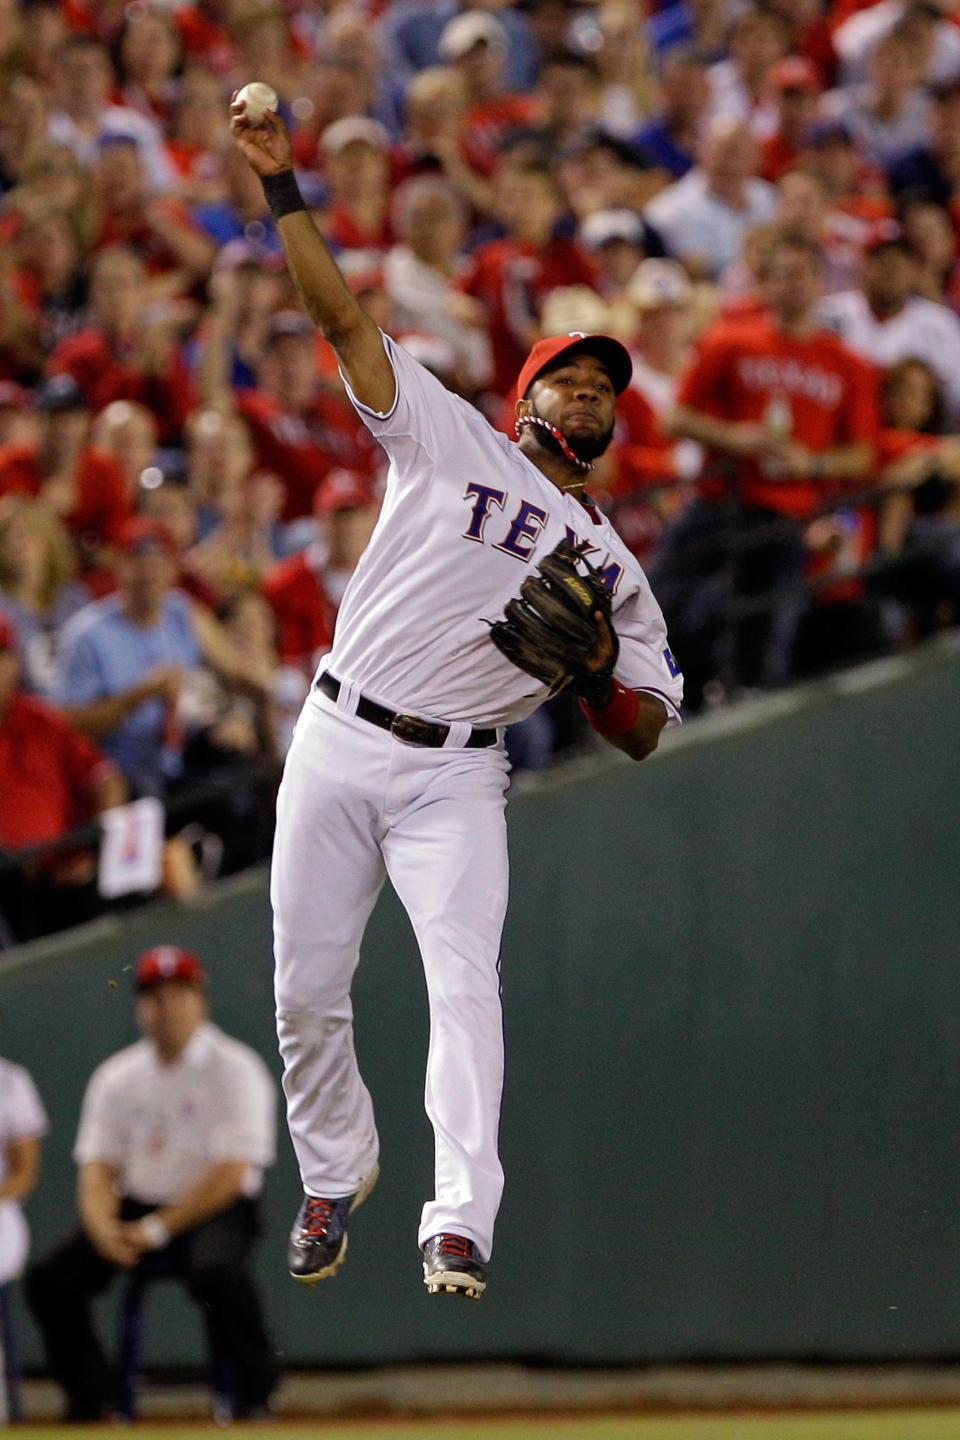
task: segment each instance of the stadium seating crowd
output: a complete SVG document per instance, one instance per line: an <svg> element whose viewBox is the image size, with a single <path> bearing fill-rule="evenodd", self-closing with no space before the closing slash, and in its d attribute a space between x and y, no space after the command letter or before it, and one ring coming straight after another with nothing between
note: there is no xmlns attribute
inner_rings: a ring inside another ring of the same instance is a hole
<svg viewBox="0 0 960 1440"><path fill-rule="evenodd" d="M515 0L195 0L0 0L0 652L16 657L4 683L78 737L87 773L114 776L112 797L159 796L191 851L169 884L189 887L191 867L223 874L268 854L273 782L313 668L330 644L339 599L378 515L385 459L346 401L332 353L301 310L257 181L229 138L231 92L253 78L273 85L293 137L300 186L354 291L382 328L510 434L515 375L542 333L606 330L625 340L636 362L612 444L589 488L661 589L693 713L783 681L900 648L957 619L960 596L960 10L943 0ZM54 840L94 813L64 778L62 806L32 806L23 774L0 805L0 858ZM562 696L508 737L515 766L540 768L588 740ZM0 688L0 787L19 764L12 707ZM30 869L0 871L0 894L58 877L31 849Z"/></svg>

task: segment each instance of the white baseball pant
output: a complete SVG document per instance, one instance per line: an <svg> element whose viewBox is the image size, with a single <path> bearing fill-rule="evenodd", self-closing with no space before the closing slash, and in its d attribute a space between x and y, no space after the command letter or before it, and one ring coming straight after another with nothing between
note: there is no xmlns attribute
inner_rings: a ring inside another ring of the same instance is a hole
<svg viewBox="0 0 960 1440"><path fill-rule="evenodd" d="M365 926L387 874L410 917L420 949L428 992L430 1029L424 1102L435 1136L435 1197L423 1207L418 1243L443 1230L473 1239L482 1258L489 1259L503 1180L497 1145L504 1068L498 956L509 888L505 812L508 765L502 746L472 750L461 748L469 727L454 726L444 748L409 746L355 715L356 690L345 683L335 704L313 689L300 716L280 787L271 883L274 926L277 1021L289 1128L306 1193L334 1198L355 1192L377 1160L379 1148L371 1097L360 1076L354 1050L350 988Z"/></svg>

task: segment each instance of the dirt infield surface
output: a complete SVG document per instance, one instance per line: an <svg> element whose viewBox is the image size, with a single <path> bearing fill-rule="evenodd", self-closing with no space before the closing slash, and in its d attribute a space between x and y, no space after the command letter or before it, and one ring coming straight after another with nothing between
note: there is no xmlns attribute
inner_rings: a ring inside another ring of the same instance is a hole
<svg viewBox="0 0 960 1440"><path fill-rule="evenodd" d="M960 1409L950 1407L930 1410L838 1411L812 1414L766 1415L565 1418L560 1416L521 1420L464 1419L435 1421L423 1418L400 1421L329 1423L298 1421L241 1424L232 1430L239 1440L290 1440L293 1434L309 1435L312 1440L425 1440L671 1440L960 1440ZM213 1424L173 1423L165 1425L137 1424L130 1429L132 1440L207 1440L224 1429ZM29 1424L21 1429L25 1440L66 1440L77 1435L77 1428ZM83 1427L83 1440L118 1440L116 1427Z"/></svg>

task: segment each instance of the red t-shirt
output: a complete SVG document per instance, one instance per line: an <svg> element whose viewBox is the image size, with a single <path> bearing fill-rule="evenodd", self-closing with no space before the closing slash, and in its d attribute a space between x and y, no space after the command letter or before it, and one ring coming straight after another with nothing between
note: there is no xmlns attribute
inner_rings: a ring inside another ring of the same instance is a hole
<svg viewBox="0 0 960 1440"><path fill-rule="evenodd" d="M615 463L614 479L609 489L614 496L624 496L643 488L655 487L675 476L674 443L663 431L659 417L646 397L636 388L630 386L618 397L614 435L610 453Z"/></svg>
<svg viewBox="0 0 960 1440"><path fill-rule="evenodd" d="M273 610L277 627L277 651L281 661L312 672L319 655L329 650L332 644L336 609L324 589L320 575L308 549L294 554L278 563L263 580L261 590Z"/></svg>
<svg viewBox="0 0 960 1440"><path fill-rule="evenodd" d="M882 428L878 436L877 469L881 476L886 468L912 451L929 450L935 448L940 442L941 437L927 433L895 428Z"/></svg>
<svg viewBox="0 0 960 1440"><path fill-rule="evenodd" d="M92 246L94 251L118 245L133 249L141 257L149 275L163 275L177 269L180 263L177 254L152 226L144 214L130 216L108 213L103 216ZM163 210L167 219L183 231L198 236L202 233L194 222L186 206L170 197L162 197L157 203Z"/></svg>
<svg viewBox="0 0 960 1440"><path fill-rule="evenodd" d="M838 63L832 40L832 26L827 16L819 15L802 25L795 37L794 46L795 52L807 58L815 67L824 83L825 88L830 88L835 82Z"/></svg>
<svg viewBox="0 0 960 1440"><path fill-rule="evenodd" d="M282 520L288 521L311 514L316 490L332 467L344 467L372 476L376 468L378 447L349 402L331 391L319 387L306 411L294 413L285 410L264 391L245 389L236 391L236 402L252 431L259 466L276 474L283 483L285 492Z"/></svg>
<svg viewBox="0 0 960 1440"><path fill-rule="evenodd" d="M132 507L125 477L116 459L104 452L89 448L81 453L76 478L76 494L72 510L63 517L64 524L80 545L82 551L89 552L102 544L115 544ZM27 442L10 442L0 448L0 494L15 493L36 496L41 492L43 482L35 447Z"/></svg>
<svg viewBox="0 0 960 1440"><path fill-rule="evenodd" d="M362 230L357 219L343 202L336 202L325 211L321 220L321 228L327 241L337 249L360 249L385 253L393 242L389 213L389 209L385 210L381 223L375 230Z"/></svg>
<svg viewBox="0 0 960 1440"><path fill-rule="evenodd" d="M679 404L729 422L762 422L772 399L785 400L792 416L792 439L816 452L859 441L876 441L878 428L875 372L830 333L822 330L800 339L780 333L768 316L752 322L721 323L708 329L677 396ZM795 518L807 518L838 490L838 483L830 480L780 480L765 471L755 457L735 463L739 498L747 506L764 508ZM708 455L700 492L715 499L723 495L731 462L728 456Z"/></svg>
<svg viewBox="0 0 960 1440"><path fill-rule="evenodd" d="M177 441L188 415L196 404L192 380L179 350L175 354L167 370L159 375L149 375L136 368L117 352L103 333L94 329L87 329L65 339L56 346L49 365L49 374L68 373L74 378L90 409L97 413L116 398L140 402L151 410L157 419L162 441Z"/></svg>
<svg viewBox="0 0 960 1440"><path fill-rule="evenodd" d="M458 283L459 288L481 301L488 313L495 375L492 389L499 395L508 395L531 347L522 327L536 327L545 296L555 288L581 284L597 289L597 274L588 257L575 245L561 238L554 238L541 250L505 238L489 242L478 247L467 270Z"/></svg>
<svg viewBox="0 0 960 1440"><path fill-rule="evenodd" d="M677 514L690 493L690 487L680 487L675 456L675 443L663 431L659 415L639 390L630 385L618 399L614 435L609 453L612 465L605 495L605 508L612 523L623 541L642 564L646 563L662 534L666 517ZM591 493L599 488L587 479Z"/></svg>
<svg viewBox="0 0 960 1440"><path fill-rule="evenodd" d="M425 173L436 174L440 167L440 162L428 143L418 144L408 140L401 140L391 151L391 190L395 190L402 183L413 176ZM459 154L463 163L478 176L488 178L494 174L499 156L497 151L491 152L481 138L473 135L468 131L461 136L458 145ZM310 168L305 161L304 168Z"/></svg>
<svg viewBox="0 0 960 1440"><path fill-rule="evenodd" d="M784 173L794 165L800 153L797 147L787 142L778 130L761 142L760 151L760 163L758 172L761 178L774 184Z"/></svg>
<svg viewBox="0 0 960 1440"><path fill-rule="evenodd" d="M227 29L210 16L205 15L192 4L183 4L173 11L173 20L187 56L200 56L205 68L211 68L218 73L226 73L235 63L234 48Z"/></svg>
<svg viewBox="0 0 960 1440"><path fill-rule="evenodd" d="M528 128L536 122L538 110L533 96L518 94L505 94L482 101L470 107L465 118L465 136L469 138L468 143L472 161L483 173L491 173L499 155L502 140L510 131Z"/></svg>
<svg viewBox="0 0 960 1440"><path fill-rule="evenodd" d="M91 741L75 730L64 717L30 695L15 693L0 723L0 793L4 798L0 810L0 843L11 849L58 838L90 818L92 813L92 786L101 776L113 772L114 767Z"/></svg>

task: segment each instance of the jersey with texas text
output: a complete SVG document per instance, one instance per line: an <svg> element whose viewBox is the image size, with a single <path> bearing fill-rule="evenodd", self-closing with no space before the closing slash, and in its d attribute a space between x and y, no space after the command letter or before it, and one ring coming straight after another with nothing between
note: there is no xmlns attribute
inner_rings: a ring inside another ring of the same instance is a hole
<svg viewBox="0 0 960 1440"><path fill-rule="evenodd" d="M519 594L522 581L563 538L590 543L587 558L599 568L612 595L613 619L621 645L615 675L624 685L661 696L671 723L678 723L683 680L670 652L662 614L639 565L604 517L559 489L468 402L454 395L398 345L384 337L396 380L396 398L389 414L376 414L353 398L359 412L390 458L384 503L377 526L343 596L329 666L332 673L379 703L437 721L501 727L526 717L549 695L546 687L509 663L489 640L489 623L501 617L508 600Z"/></svg>
<svg viewBox="0 0 960 1440"><path fill-rule="evenodd" d="M774 401L784 407L790 438L816 452L855 442L876 440L878 428L876 381L872 369L835 336L821 329L801 338L780 332L768 316L748 322L721 322L706 332L678 393L679 404L731 422L764 422ZM800 519L813 515L838 486L830 479L794 479L778 476L762 459L748 457L736 462L736 494L741 502ZM731 467L727 457L708 454L700 490L711 498L721 498L725 491ZM847 485L855 490L860 481Z"/></svg>

